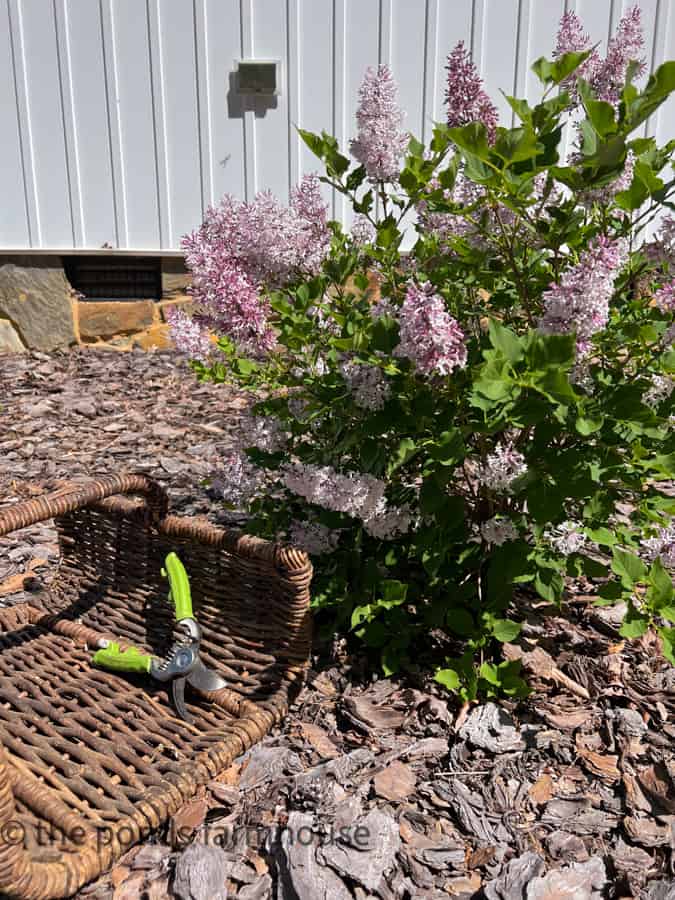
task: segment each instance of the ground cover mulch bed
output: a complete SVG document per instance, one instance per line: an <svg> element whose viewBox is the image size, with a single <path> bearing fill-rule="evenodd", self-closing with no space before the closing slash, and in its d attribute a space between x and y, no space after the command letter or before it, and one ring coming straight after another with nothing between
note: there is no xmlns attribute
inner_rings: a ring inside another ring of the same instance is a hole
<svg viewBox="0 0 675 900"><path fill-rule="evenodd" d="M317 649L308 685L282 727L231 767L174 817L167 829L142 846L131 849L111 873L81 892L82 898L140 898L321 900L472 897L490 900L560 900L564 898L642 898L675 900L674 866L675 831L675 671L663 661L650 635L630 645L619 638L617 610L594 608L588 585L576 584L561 612L538 606L510 656L521 655L534 692L524 701L491 703L465 708L427 681L399 681L374 677L361 658L349 655L342 640ZM222 387L197 384L187 366L169 354L78 351L63 355L0 356L0 503L29 497L68 481L124 470L144 471L167 486L174 511L204 516L219 524L236 524L239 517L223 510L206 483L234 438L245 398ZM0 539L0 603L14 603L50 574L57 557L55 533L49 522Z"/></svg>

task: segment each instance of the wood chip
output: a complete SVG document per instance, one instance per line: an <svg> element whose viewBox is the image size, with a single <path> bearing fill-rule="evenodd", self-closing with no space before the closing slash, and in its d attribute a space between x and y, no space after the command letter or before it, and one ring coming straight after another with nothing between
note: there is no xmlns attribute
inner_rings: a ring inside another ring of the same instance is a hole
<svg viewBox="0 0 675 900"><path fill-rule="evenodd" d="M375 791L378 796L393 801L402 801L414 791L416 784L416 778L411 767L397 760L393 762L374 776L373 781Z"/></svg>
<svg viewBox="0 0 675 900"><path fill-rule="evenodd" d="M545 773L539 777L537 781L530 787L528 793L533 802L539 805L545 805L554 795L554 785L553 780L550 775Z"/></svg>
<svg viewBox="0 0 675 900"><path fill-rule="evenodd" d="M305 739L309 742L324 760L334 758L339 755L339 751L335 745L330 739L326 731L316 724L303 722L300 726L300 732Z"/></svg>

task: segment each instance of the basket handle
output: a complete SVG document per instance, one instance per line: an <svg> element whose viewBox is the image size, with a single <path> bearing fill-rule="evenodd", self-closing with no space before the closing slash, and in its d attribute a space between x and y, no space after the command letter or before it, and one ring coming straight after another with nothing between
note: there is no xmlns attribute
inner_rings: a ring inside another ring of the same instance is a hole
<svg viewBox="0 0 675 900"><path fill-rule="evenodd" d="M116 494L142 494L146 496L151 521L157 522L165 517L168 507L168 499L165 489L157 482L142 474L119 474L90 481L80 485L74 485L72 490L50 494L30 500L17 503L4 510L0 510L0 537L19 529L75 510Z"/></svg>

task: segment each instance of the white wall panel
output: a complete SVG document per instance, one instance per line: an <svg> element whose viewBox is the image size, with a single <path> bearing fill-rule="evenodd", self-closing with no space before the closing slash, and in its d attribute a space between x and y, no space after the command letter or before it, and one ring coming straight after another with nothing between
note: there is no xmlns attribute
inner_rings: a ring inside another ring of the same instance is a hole
<svg viewBox="0 0 675 900"><path fill-rule="evenodd" d="M26 180L24 174L30 167L29 148L24 152L20 127L20 112L17 94L18 83L12 34L9 5L5 3L0 8L0 86L0 116L3 123L3 134L0 143L0 170L2 181L2 200L0 204L0 246L29 246L31 242Z"/></svg>
<svg viewBox="0 0 675 900"><path fill-rule="evenodd" d="M115 247L140 250L178 249L181 235L198 225L205 210L226 192L250 199L257 190L270 189L284 201L303 172L317 170L318 164L296 135L295 126L334 133L345 151L354 135L358 88L367 65L388 62L397 80L410 131L428 142L433 122L443 118L446 56L460 39L471 49L505 125L512 121L511 110L499 91L536 98L539 84L528 68L535 57L552 52L558 21L565 8L577 11L592 39L604 50L610 33L633 0L0 0L0 111L3 115L3 137L0 147L0 249L47 249ZM244 55L282 60L281 94L273 102L241 100L234 89L235 62ZM649 68L675 56L675 1L641 0ZM644 128L663 142L674 135L675 103L672 99ZM342 198L325 189L334 215L349 224L350 214Z"/></svg>
<svg viewBox="0 0 675 900"><path fill-rule="evenodd" d="M32 175L36 200L36 233L34 238L41 246L66 247L75 244L69 183L70 172L66 149L58 49L54 8L52 2L36 5L25 0L16 0L10 4L14 28L16 54L20 57L23 71L23 83L17 87L23 96L22 123L32 155Z"/></svg>

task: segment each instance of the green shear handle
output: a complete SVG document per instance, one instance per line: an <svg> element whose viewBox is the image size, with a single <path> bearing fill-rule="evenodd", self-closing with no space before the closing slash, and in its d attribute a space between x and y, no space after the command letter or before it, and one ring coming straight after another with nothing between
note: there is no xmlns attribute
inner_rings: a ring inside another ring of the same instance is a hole
<svg viewBox="0 0 675 900"><path fill-rule="evenodd" d="M115 671L156 674L157 668L161 663L160 659L144 652L135 647L130 647L122 651L117 643L105 641L105 645L94 654L92 661L95 665ZM169 579L170 587L169 598L174 604L176 621L180 622L187 619L193 619L191 594L188 576L182 563L175 552L170 552L165 559L165 569L162 569L162 574ZM153 660L156 665L153 671Z"/></svg>
<svg viewBox="0 0 675 900"><path fill-rule="evenodd" d="M162 569L162 574L166 577L168 573L170 588L169 599L174 602L176 621L178 622L188 618L193 618L191 594L188 576L182 563L175 552L170 552L165 559L165 569Z"/></svg>
<svg viewBox="0 0 675 900"><path fill-rule="evenodd" d="M99 650L93 655L92 662L96 665L111 670L125 672L150 673L153 657L141 651L134 647L130 647L123 651L116 642L108 642L107 646Z"/></svg>

